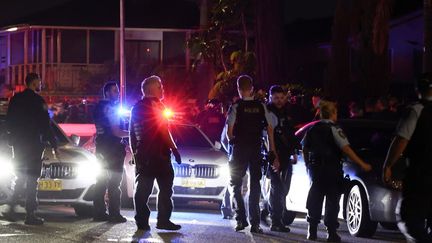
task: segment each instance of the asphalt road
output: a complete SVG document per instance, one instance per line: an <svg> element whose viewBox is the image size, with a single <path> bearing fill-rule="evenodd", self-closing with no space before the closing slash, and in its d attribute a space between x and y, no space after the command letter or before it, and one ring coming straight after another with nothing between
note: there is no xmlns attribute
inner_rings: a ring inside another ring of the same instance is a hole
<svg viewBox="0 0 432 243"><path fill-rule="evenodd" d="M137 232L133 217L134 213L132 209L126 209L121 212L127 217L128 222L121 224L113 224L101 222L94 222L88 218L80 218L75 215L73 209L65 206L39 206L38 215L45 218L46 223L42 226L28 226L23 224L24 210L20 209L21 221L12 223L0 218L0 242L57 242L61 243L76 242L148 242L152 243L171 242L202 242L209 243L254 242L310 242L305 239L307 224L303 218L297 218L291 226L291 233L279 233L271 232L268 227L262 226L266 234L262 235L251 234L248 229L240 232L234 232L233 228L235 224L235 220L227 220L222 218L215 204L196 204L192 205L177 207L172 216L173 221L182 225L182 229L177 232L172 232L155 229L156 213L152 211L150 223L151 227L151 232ZM340 232L343 242L404 242L404 238L399 232L386 230L379 227L373 239L367 239L351 237L343 223ZM320 242L325 242L325 230L321 225L319 234Z"/></svg>

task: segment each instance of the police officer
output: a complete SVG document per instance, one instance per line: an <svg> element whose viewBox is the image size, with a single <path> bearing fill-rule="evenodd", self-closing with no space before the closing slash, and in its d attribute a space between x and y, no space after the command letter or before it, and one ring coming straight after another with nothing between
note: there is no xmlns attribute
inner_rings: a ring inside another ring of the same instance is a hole
<svg viewBox="0 0 432 243"><path fill-rule="evenodd" d="M222 112L220 100L219 102L217 99L209 100L205 107L205 109L198 115L195 122L199 125L202 130L209 138L213 142L220 141L220 136L224 126L225 122L225 118Z"/></svg>
<svg viewBox="0 0 432 243"><path fill-rule="evenodd" d="M321 119L308 130L302 142L303 146L303 154L305 162L309 175L311 183L306 206L308 210L307 220L309 224L307 239L312 240L317 240L317 226L321 218L323 200L326 199L325 213L324 222L327 228L328 233L327 242L340 242L340 237L336 231L339 225L337 219L339 211L339 203L342 192L343 180L343 175L342 166L340 162L343 154L347 155L349 159L359 165L365 171L371 171L371 166L358 157L351 148L348 141L341 128L336 125L337 117L337 110L336 103L329 101L321 100L319 106Z"/></svg>
<svg viewBox="0 0 432 243"><path fill-rule="evenodd" d="M150 211L147 204L149 196L152 192L155 178L159 189L157 204L158 210L157 223L156 228L170 230L178 230L182 227L171 222L170 218L173 208L172 200L174 172L172 166L170 156L172 151L177 163L181 165L181 158L176 145L173 140L169 131L168 120L163 116L164 110L164 105L160 102L163 98L163 88L161 80L158 76L151 76L143 80L141 86L143 98L135 104L132 110L129 126L130 136L130 145L135 159L136 169L134 201L135 209L135 218L138 230L150 230L149 221Z"/></svg>
<svg viewBox="0 0 432 243"><path fill-rule="evenodd" d="M432 185L432 143L431 139L432 135L432 73L425 73L417 82L417 91L420 101L410 106L399 123L396 130L396 135L390 147L384 166L383 175L383 179L385 183L391 183L392 177L392 169L400 157L403 152L408 160L408 166L405 177L403 181L402 202L398 211L399 224L398 225L408 241L415 242L432 242L432 236L428 235L425 226L425 220L431 215L432 201L432 196L430 192Z"/></svg>
<svg viewBox="0 0 432 243"><path fill-rule="evenodd" d="M128 137L128 132L120 129L120 117L118 114L119 105L118 107L119 90L116 82L109 82L104 85L103 90L104 99L98 102L93 114L96 128L96 154L104 168L101 174L97 177L97 181L94 188L94 196L93 203L95 211L94 214L94 221L109 221L113 223L122 223L128 221L120 214L121 200L121 192L120 187L122 179L125 154L125 146L122 142L122 138ZM109 216L106 212L105 196L107 188L108 189L109 209L108 207Z"/></svg>
<svg viewBox="0 0 432 243"><path fill-rule="evenodd" d="M260 221L260 210L259 206L260 192L260 180L262 176L261 167L262 156L261 151L263 136L263 129L266 128L268 133L271 153L275 153L273 134L273 129L269 122L269 114L264 104L255 100L252 95L253 91L252 79L246 75L242 75L237 80L237 86L239 95L241 99L236 103L230 107L227 119L227 135L229 142L233 147L229 164L231 175L230 183L232 191L233 198L236 205L236 214L235 218L237 222L235 229L237 231L243 230L248 224L246 217L245 207L241 191L243 178L249 167L250 183L249 208L249 215L251 226L251 232L256 233L264 233L259 225ZM276 158L273 164L275 170L279 170L279 161L276 154Z"/></svg>
<svg viewBox="0 0 432 243"><path fill-rule="evenodd" d="M271 86L270 93L269 103L267 106L271 116L271 124L274 129L274 139L276 151L279 158L280 166L279 171L270 170L268 171L271 180L270 191L270 197L271 215L272 223L270 229L273 231L288 232L291 230L282 222L282 217L286 210L286 206L285 200L290 188L292 172L292 164L297 163L297 155L294 150L299 147L299 143L294 134L295 131L292 117L288 113L286 104L287 100L283 88L278 85Z"/></svg>
<svg viewBox="0 0 432 243"><path fill-rule="evenodd" d="M14 193L12 201L9 205L9 211L3 215L12 221L16 221L15 208L19 195L25 192L26 198L26 215L25 224L34 225L41 225L45 221L41 218L35 216L34 212L37 207L37 181L40 176L42 163L41 159L45 146L45 141L49 141L56 154L57 152L57 144L50 126L50 119L47 108L47 105L41 96L37 94L41 89L41 81L37 73L30 73L25 77L26 89L12 97L8 109L6 120L6 125L9 136L9 143L13 146L14 164L15 170L17 174L17 179Z"/></svg>

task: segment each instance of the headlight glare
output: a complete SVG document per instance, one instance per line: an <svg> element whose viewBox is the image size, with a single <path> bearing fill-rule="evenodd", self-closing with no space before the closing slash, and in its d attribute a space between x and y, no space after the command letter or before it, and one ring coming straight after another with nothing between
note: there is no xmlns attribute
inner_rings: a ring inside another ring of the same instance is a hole
<svg viewBox="0 0 432 243"><path fill-rule="evenodd" d="M230 176L230 169L228 164L223 164L225 165L222 165L219 167L220 171L220 173L219 171L221 177L225 178L229 178Z"/></svg>
<svg viewBox="0 0 432 243"><path fill-rule="evenodd" d="M10 159L0 158L0 177L8 176L9 175L13 175L14 173L14 168L12 163Z"/></svg>
<svg viewBox="0 0 432 243"><path fill-rule="evenodd" d="M95 178L99 176L102 170L102 168L99 162L97 161L84 161L80 163L79 163L78 167L77 172L78 177L83 178Z"/></svg>

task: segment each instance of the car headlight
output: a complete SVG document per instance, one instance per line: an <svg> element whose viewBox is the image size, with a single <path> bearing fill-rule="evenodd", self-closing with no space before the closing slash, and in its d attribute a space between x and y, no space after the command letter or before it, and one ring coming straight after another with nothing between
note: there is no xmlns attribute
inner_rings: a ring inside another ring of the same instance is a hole
<svg viewBox="0 0 432 243"><path fill-rule="evenodd" d="M101 163L100 165L99 161L84 161L80 163L79 164L77 170L77 176L81 178L95 178L99 176L102 170Z"/></svg>
<svg viewBox="0 0 432 243"><path fill-rule="evenodd" d="M10 159L0 157L0 178L3 178L4 176L13 175L14 173L14 168L12 163Z"/></svg>
<svg viewBox="0 0 432 243"><path fill-rule="evenodd" d="M228 164L224 164L226 165L221 165L219 168L220 172L219 172L221 177L228 178L230 177L230 169Z"/></svg>

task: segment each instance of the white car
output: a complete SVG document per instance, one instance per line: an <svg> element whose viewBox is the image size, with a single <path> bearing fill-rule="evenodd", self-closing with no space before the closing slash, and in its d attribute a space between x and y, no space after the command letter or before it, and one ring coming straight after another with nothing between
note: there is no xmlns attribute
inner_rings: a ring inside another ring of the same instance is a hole
<svg viewBox="0 0 432 243"><path fill-rule="evenodd" d="M96 181L96 177L101 170L100 165L96 158L93 154L86 150L77 146L72 140L78 143L79 138L76 136L67 137L60 127L56 123L52 122L52 129L58 142L58 147L59 157L54 156L50 147L46 148L42 157L42 165L41 176L38 182L38 199L40 204L60 204L73 206L77 215L89 215L92 211L92 188ZM2 145L2 162L11 160L11 153L6 151L7 149L11 150L7 145L6 137L4 136L5 130L4 128L5 116L0 116L1 131ZM13 173L13 163L12 161L10 169ZM4 170L1 175L6 173Z"/></svg>
<svg viewBox="0 0 432 243"><path fill-rule="evenodd" d="M173 199L179 199L200 200L222 202L225 198L225 194L229 181L229 175L228 158L225 152L221 151L221 144L217 142L213 145L208 137L195 125L173 123L170 125L173 138L177 145L182 158L183 163L179 166L172 157L172 163L175 174L173 189ZM123 192L123 203L131 202L133 195L135 172L135 166L132 162L131 152L128 146L126 148L126 156L124 162L125 173L124 171L122 190ZM88 140L83 146L88 151L95 152L94 137ZM156 198L158 190L156 182L150 199Z"/></svg>

